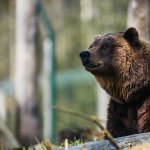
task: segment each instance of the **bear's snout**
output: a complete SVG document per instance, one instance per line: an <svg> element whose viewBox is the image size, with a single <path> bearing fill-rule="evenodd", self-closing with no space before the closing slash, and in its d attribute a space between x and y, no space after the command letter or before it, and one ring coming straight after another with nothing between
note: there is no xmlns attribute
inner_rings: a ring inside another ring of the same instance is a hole
<svg viewBox="0 0 150 150"><path fill-rule="evenodd" d="M87 51L82 51L79 56L80 56L81 60L82 60L83 64L85 64L89 61L90 53L90 52L86 50Z"/></svg>

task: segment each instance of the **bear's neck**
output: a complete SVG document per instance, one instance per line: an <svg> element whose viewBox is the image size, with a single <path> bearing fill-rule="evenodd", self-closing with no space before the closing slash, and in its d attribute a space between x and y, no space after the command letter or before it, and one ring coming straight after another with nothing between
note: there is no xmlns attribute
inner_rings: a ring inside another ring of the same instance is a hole
<svg viewBox="0 0 150 150"><path fill-rule="evenodd" d="M96 78L100 85L112 98L118 102L123 103L129 103L134 102L140 99L143 99L143 97L150 97L150 83L149 86L145 85L143 87L142 81L140 86L140 84L136 85L135 85L130 82L125 82L117 79L111 78L106 78L96 77Z"/></svg>

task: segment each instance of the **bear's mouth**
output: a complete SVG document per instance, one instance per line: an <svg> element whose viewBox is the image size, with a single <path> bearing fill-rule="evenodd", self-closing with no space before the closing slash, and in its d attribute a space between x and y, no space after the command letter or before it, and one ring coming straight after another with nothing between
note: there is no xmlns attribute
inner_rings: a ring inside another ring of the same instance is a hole
<svg viewBox="0 0 150 150"><path fill-rule="evenodd" d="M90 71L91 69L91 71L97 69L101 64L98 63L98 64L89 63L89 64L84 65L85 69Z"/></svg>

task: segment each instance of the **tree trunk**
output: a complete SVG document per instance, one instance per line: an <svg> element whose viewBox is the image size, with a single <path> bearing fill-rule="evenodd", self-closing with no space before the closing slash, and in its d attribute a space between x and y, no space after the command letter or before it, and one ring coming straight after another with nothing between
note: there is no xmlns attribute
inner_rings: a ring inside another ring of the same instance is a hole
<svg viewBox="0 0 150 150"><path fill-rule="evenodd" d="M129 4L128 12L128 16L127 25L129 27L134 27L138 30L140 37L142 37L144 39L148 40L150 35L150 17L149 12L150 14L150 9L149 0L131 0Z"/></svg>
<svg viewBox="0 0 150 150"><path fill-rule="evenodd" d="M40 128L39 121L38 100L37 93L38 89L37 76L37 57L39 46L38 47L39 39L39 33L38 22L37 9L38 1L40 0L17 0L16 3L16 49L15 80L15 96L18 103L18 117L17 119L18 129L17 129L19 141L20 141L22 145L27 145L37 143L35 139L35 137L40 140Z"/></svg>

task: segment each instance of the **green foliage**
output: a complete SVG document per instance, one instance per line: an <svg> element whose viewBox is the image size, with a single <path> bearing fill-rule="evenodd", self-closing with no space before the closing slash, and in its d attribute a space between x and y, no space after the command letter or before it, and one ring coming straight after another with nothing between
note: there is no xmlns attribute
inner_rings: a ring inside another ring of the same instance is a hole
<svg viewBox="0 0 150 150"><path fill-rule="evenodd" d="M76 84L73 82L65 83L67 84L62 87L58 85L58 94L57 103L58 105L63 107L72 109L91 115L96 114L96 99L95 88L96 86L92 79L92 82L86 81L87 80L91 80L91 78L87 78L85 81L84 73L83 75L81 71L80 75L80 79ZM85 127L93 127L93 124L88 122L89 123L83 119L67 114L59 113L58 111L58 123L57 121L58 132L65 128L65 129L68 128L70 129L78 127L84 128ZM72 76L72 79L75 79L75 77L73 78ZM71 77L71 74L70 75Z"/></svg>
<svg viewBox="0 0 150 150"><path fill-rule="evenodd" d="M0 3L0 20L1 18L0 25L0 61L1 59L0 68L0 80L2 80L8 78L9 78L10 72L10 67L12 67L10 61L10 54L14 47L14 15L14 9L12 10L8 10L11 8L9 8L11 4L9 0L3 1L5 0L1 0Z"/></svg>
<svg viewBox="0 0 150 150"><path fill-rule="evenodd" d="M72 141L68 141L68 147L77 146L77 145L84 144L84 142L80 140L76 140ZM59 145L54 145L54 148L64 148L65 146L65 141L64 141Z"/></svg>

